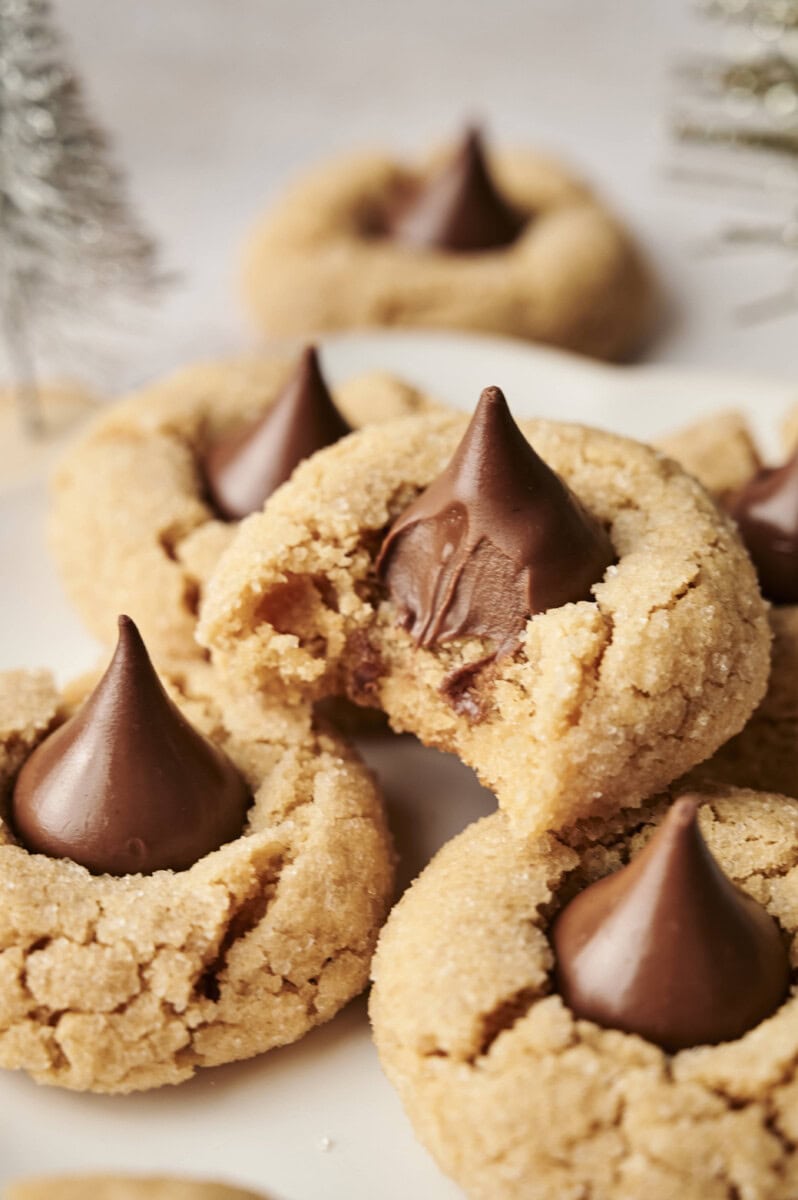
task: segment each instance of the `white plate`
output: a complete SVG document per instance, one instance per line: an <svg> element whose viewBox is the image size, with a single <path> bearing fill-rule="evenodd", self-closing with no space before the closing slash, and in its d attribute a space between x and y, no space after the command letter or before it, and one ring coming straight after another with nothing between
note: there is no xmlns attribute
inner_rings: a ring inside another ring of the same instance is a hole
<svg viewBox="0 0 798 1200"><path fill-rule="evenodd" d="M182 1086L129 1097L96 1097L37 1087L21 1074L0 1074L0 1183L28 1173L95 1170L175 1172L230 1179L261 1188L272 1200L408 1200L452 1200L461 1193L440 1174L413 1136L396 1098L381 1073L370 1041L362 999L296 1045L241 1064L206 1071ZM453 404L470 409L484 385L502 385L517 416L543 415L583 421L641 437L652 437L718 408L737 406L748 412L765 444L775 451L777 425L798 391L792 383L643 367L617 369L508 341L448 334L378 334L332 338L324 347L324 364L333 380L374 368L398 371ZM45 493L42 478L0 492L0 562L4 563L0 644L0 666L48 665L64 678L93 664L98 650L64 602L44 548ZM362 748L382 777L403 859L402 878L406 883L443 841L493 806L492 798L477 785L472 774L453 759L421 748L411 740L384 738Z"/></svg>

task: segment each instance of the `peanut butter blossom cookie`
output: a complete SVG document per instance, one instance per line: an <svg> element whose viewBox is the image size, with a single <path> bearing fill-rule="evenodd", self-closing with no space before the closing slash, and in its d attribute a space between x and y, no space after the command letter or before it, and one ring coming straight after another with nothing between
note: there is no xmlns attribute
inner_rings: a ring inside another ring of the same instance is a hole
<svg viewBox="0 0 798 1200"><path fill-rule="evenodd" d="M128 610L139 623L150 648L159 660L198 655L193 632L206 581L241 518L259 509L303 457L349 433L350 426L405 415L423 408L427 402L417 391L391 376L375 374L352 380L331 394L322 376L315 351L307 349L296 364L275 358L192 366L102 411L64 460L54 480L50 532L51 548L69 596L92 632L107 644L114 640L114 613Z"/></svg>
<svg viewBox="0 0 798 1200"><path fill-rule="evenodd" d="M168 1177L133 1178L128 1176L84 1175L80 1176L48 1176L19 1181L8 1185L3 1192L3 1200L89 1200L151 1200L268 1200L262 1194L223 1183L201 1182Z"/></svg>
<svg viewBox="0 0 798 1200"><path fill-rule="evenodd" d="M182 1081L198 1068L245 1058L296 1039L337 1012L366 982L370 955L391 894L394 858L373 778L338 738L311 730L309 716L272 724L283 736L240 734L233 714L218 703L213 673L200 661L159 680L132 620L121 617L117 649L105 675L82 706L67 719L46 676L21 673L0 674L0 1066L25 1069L39 1082L102 1092L128 1092Z"/></svg>
<svg viewBox="0 0 798 1200"><path fill-rule="evenodd" d="M232 692L293 705L345 693L355 702L384 708L395 729L413 732L430 745L454 752L475 770L520 827L531 833L635 803L707 756L742 726L765 689L770 634L751 564L733 533L700 485L646 446L597 431L543 420L516 425L498 388L488 388L470 424L459 414L432 414L358 432L303 464L264 510L242 526L209 585L199 633Z"/></svg>
<svg viewBox="0 0 798 1200"><path fill-rule="evenodd" d="M333 161L300 180L257 228L246 250L246 296L259 325L270 334L299 334L317 330L386 325L468 329L519 336L611 359L621 357L637 346L651 324L653 287L631 237L582 184L557 164L526 151L497 154L487 159L478 132L469 130L461 145L422 167L412 168L378 155L364 155Z"/></svg>
<svg viewBox="0 0 798 1200"><path fill-rule="evenodd" d="M770 619L773 634L772 661L768 692L743 731L698 769L697 778L714 779L798 797L798 555L798 452L793 450L779 467L763 467L748 425L740 414L720 414L660 443L703 482L734 521L756 569L763 595L771 602Z"/></svg>
<svg viewBox="0 0 798 1200"><path fill-rule="evenodd" d="M445 846L395 908L379 940L370 1008L379 1056L420 1138L441 1165L475 1200L538 1200L590 1196L592 1200L716 1200L789 1200L797 1194L798 1000L793 991L798 923L798 804L783 797L734 790L648 803L641 809L524 844L513 835L504 813L483 819Z"/></svg>

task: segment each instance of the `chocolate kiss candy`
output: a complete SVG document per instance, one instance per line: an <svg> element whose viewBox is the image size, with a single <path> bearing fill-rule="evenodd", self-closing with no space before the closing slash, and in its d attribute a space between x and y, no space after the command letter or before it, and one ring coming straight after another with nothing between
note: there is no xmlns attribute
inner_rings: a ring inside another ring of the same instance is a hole
<svg viewBox="0 0 798 1200"><path fill-rule="evenodd" d="M514 422L500 388L485 388L470 424L448 467L396 520L384 541L377 563L403 621L420 646L475 634L492 640L498 654L512 648L530 615L589 597L590 589L614 560L613 548L601 524L585 510L563 481L537 455Z"/></svg>
<svg viewBox="0 0 798 1200"><path fill-rule="evenodd" d="M481 251L505 246L516 240L528 219L513 208L499 193L488 171L479 133L473 129L468 131L459 150L451 161L422 188L391 220L389 232L393 239L413 247L427 249L431 248L457 252Z"/></svg>
<svg viewBox="0 0 798 1200"><path fill-rule="evenodd" d="M784 465L775 469L762 469L752 480L725 500L725 506L737 523L742 538L756 567L763 595L774 603L798 603L798 450Z"/></svg>
<svg viewBox="0 0 798 1200"><path fill-rule="evenodd" d="M349 433L350 429L336 408L321 374L315 348L309 347L303 352L297 368L270 409L255 422L216 443L206 453L203 465L208 495L217 512L225 519L238 520L262 508L266 500L277 487L287 480L300 461Z"/></svg>
<svg viewBox="0 0 798 1200"><path fill-rule="evenodd" d="M734 1040L774 1012L785 998L789 983L789 960L776 923L761 906L733 885L714 860L697 826L698 799L686 795L675 802L655 836L628 866L588 887L561 912L552 929L558 990L575 1015L606 1027L637 1034L671 1052L690 1047Z"/></svg>
<svg viewBox="0 0 798 1200"><path fill-rule="evenodd" d="M36 748L18 776L12 800L11 821L22 843L31 851L78 862L94 873L125 874L148 873L165 868L181 871L241 833L250 796L244 782L228 758L190 725L162 688L136 626L129 617L120 616L117 648L105 675L80 710Z"/></svg>

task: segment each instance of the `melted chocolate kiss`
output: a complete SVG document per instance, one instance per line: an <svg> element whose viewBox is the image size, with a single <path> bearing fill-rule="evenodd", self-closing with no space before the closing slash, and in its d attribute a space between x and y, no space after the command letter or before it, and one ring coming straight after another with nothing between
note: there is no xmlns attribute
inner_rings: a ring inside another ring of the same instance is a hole
<svg viewBox="0 0 798 1200"><path fill-rule="evenodd" d="M394 523L383 544L377 564L406 627L420 645L428 646L454 638L477 634L493 641L497 654L511 649L530 615L589 597L590 589L614 560L613 548L600 523L586 511L565 484L536 454L513 420L501 389L485 388L466 433L447 468Z"/></svg>
<svg viewBox="0 0 798 1200"><path fill-rule="evenodd" d="M756 567L762 591L765 597L775 603L798 603L798 450L782 467L762 470L747 484L725 500L725 506L738 524L740 534Z"/></svg>
<svg viewBox="0 0 798 1200"><path fill-rule="evenodd" d="M287 480L300 461L349 433L350 429L336 408L321 373L315 348L309 347L303 352L297 368L270 409L255 422L216 443L206 453L203 465L208 495L219 515L228 520L238 520L262 508L266 500L277 487Z"/></svg>
<svg viewBox="0 0 798 1200"><path fill-rule="evenodd" d="M250 798L246 785L227 757L189 724L162 688L136 626L129 617L120 616L118 648L104 676L81 709L34 750L18 776L12 800L12 822L23 844L31 851L74 860L95 873L119 875L188 868L201 857L240 835Z"/></svg>
<svg viewBox="0 0 798 1200"><path fill-rule="evenodd" d="M698 800L688 795L675 802L655 836L628 866L588 887L561 912L552 929L558 989L575 1015L603 1026L637 1034L669 1051L734 1040L774 1012L785 998L789 984L789 960L776 923L763 908L732 884L715 862L697 826Z"/></svg>
<svg viewBox="0 0 798 1200"><path fill-rule="evenodd" d="M420 249L439 249L456 252L484 251L505 246L515 241L528 219L512 207L498 191L489 173L479 132L469 129L455 157L400 209L391 220L389 234L395 240Z"/></svg>

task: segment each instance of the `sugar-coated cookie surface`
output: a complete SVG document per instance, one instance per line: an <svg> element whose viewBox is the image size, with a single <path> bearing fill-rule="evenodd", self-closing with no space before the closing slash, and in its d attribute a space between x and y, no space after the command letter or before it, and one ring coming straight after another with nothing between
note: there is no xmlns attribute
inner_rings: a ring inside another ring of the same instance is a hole
<svg viewBox="0 0 798 1200"><path fill-rule="evenodd" d="M798 1193L798 999L793 993L772 1016L735 1041L667 1054L644 1039L576 1020L552 987L553 957L548 934L554 914L584 886L622 867L648 839L667 807L662 800L559 837L550 835L523 846L501 812L476 823L442 849L390 915L375 956L370 1011L382 1065L400 1095L418 1136L442 1167L476 1200L546 1200L583 1197L599 1200L789 1200ZM702 833L725 873L776 918L789 942L793 971L798 964L798 804L782 797L732 789L705 797L699 816Z"/></svg>
<svg viewBox="0 0 798 1200"><path fill-rule="evenodd" d="M0 1067L25 1069L39 1082L80 1090L127 1092L187 1080L197 1068L245 1058L293 1040L328 1019L366 984L370 955L392 891L393 854L377 789L369 772L337 736L310 730L310 721L276 719L255 736L240 733L235 712L219 705L210 668L197 662L163 680L190 722L229 755L255 796L242 835L180 872L162 870L150 875L93 875L74 862L31 853L17 844L5 819L10 785L22 759L55 720L57 696L43 675L0 674L0 1058Z"/></svg>
<svg viewBox="0 0 798 1200"><path fill-rule="evenodd" d="M296 365L287 359L265 358L198 364L185 368L103 410L65 457L53 479L49 542L67 593L90 630L104 643L113 643L117 612L130 612L157 660L198 655L193 631L206 580L237 525L217 519L206 498L198 459L208 443L268 410ZM333 392L342 413L351 425L394 418L419 410L427 402L414 388L390 375L375 373L349 381Z"/></svg>
<svg viewBox="0 0 798 1200"><path fill-rule="evenodd" d="M3 1200L89 1200L151 1200L267 1200L262 1194L227 1184L186 1180L170 1177L147 1177L137 1178L103 1175L85 1175L81 1176L52 1176L32 1178L7 1185L3 1193Z"/></svg>
<svg viewBox="0 0 798 1200"><path fill-rule="evenodd" d="M375 559L386 528L447 464L468 422L461 414L432 414L358 432L305 463L262 513L244 522L210 583L199 631L232 692L295 703L340 693L384 709L395 729L412 731L428 744L456 753L474 769L520 826L531 833L636 803L708 755L742 726L765 689L769 646L767 619L749 560L704 490L672 463L641 444L578 426L539 421L521 423L525 437L607 529L618 560L592 590L594 598L549 610L528 620L517 653L484 669L455 701L441 692L453 672L484 657L486 646L474 636L422 650L397 623L397 612L375 576Z"/></svg>
<svg viewBox="0 0 798 1200"><path fill-rule="evenodd" d="M245 295L257 323L270 334L296 334L310 331L377 326L412 326L476 330L531 339L609 359L620 358L636 347L652 323L652 284L638 252L624 228L578 179L557 163L525 150L491 155L492 172L504 197L523 214L535 214L515 242L495 251L469 254L408 249L380 233L398 196L431 176L440 158L417 171L381 155L351 155L320 166L296 182L256 228L245 249Z"/></svg>

